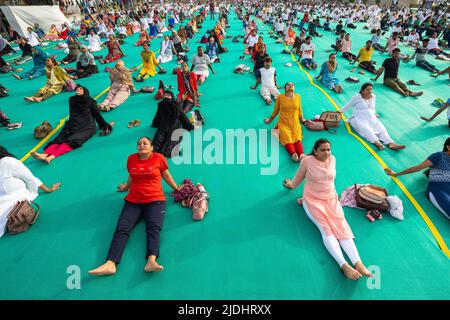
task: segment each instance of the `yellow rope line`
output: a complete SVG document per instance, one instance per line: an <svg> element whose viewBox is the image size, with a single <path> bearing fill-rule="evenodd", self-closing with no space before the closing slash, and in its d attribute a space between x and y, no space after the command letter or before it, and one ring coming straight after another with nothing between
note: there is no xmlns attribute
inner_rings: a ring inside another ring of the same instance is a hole
<svg viewBox="0 0 450 320"><path fill-rule="evenodd" d="M439 246L445 255L450 258L450 251L441 235L431 220L420 205L403 184L397 177L391 177L394 181L400 188L418 212L426 224L429 229L436 240ZM350 135L359 141L369 152L376 160L381 166L384 169L388 167L381 157L363 140L352 131L350 125L345 121L345 117L346 116L342 115L347 131ZM321 93L325 95L332 104L336 110L340 110L339 106L336 103L323 89L316 84L310 74L303 69L300 63L296 60L294 56L291 51L291 57L295 62L301 71L306 74L308 78L311 85L318 89ZM290 49L285 45L284 45L286 49Z"/></svg>

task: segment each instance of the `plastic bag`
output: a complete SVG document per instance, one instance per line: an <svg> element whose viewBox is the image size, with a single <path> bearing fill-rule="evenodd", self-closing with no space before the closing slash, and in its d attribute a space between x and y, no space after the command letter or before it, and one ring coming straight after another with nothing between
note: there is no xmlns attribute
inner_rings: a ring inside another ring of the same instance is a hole
<svg viewBox="0 0 450 320"><path fill-rule="evenodd" d="M385 199L388 201L389 205L389 211L392 217L393 217L399 220L404 220L403 213L403 206L402 202L400 198L396 196L389 196Z"/></svg>

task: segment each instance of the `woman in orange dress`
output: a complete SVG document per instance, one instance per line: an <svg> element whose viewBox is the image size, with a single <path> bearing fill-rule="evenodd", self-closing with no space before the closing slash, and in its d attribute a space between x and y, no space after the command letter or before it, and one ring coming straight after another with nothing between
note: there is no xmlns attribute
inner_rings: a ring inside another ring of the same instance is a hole
<svg viewBox="0 0 450 320"><path fill-rule="evenodd" d="M359 256L358 251L353 240L354 236L351 229L345 218L344 213L339 201L334 182L336 174L336 159L331 153L331 145L329 141L325 139L319 139L314 145L313 150L311 154L302 159L300 166L293 180L285 179L283 184L286 188L295 189L305 180L303 195L298 201L303 207L307 215L317 227L321 233L323 242L326 248L338 264L346 277L353 280L359 280L362 276L373 277L363 264ZM353 267L348 264L343 255L341 248L342 247L354 266Z"/></svg>

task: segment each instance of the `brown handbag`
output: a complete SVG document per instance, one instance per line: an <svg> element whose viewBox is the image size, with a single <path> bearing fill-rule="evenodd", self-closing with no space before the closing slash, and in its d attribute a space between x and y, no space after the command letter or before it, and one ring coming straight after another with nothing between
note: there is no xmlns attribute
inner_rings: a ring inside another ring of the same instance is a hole
<svg viewBox="0 0 450 320"><path fill-rule="evenodd" d="M37 126L34 130L34 137L37 139L41 139L47 136L53 129L49 122L47 121L43 121L41 125Z"/></svg>
<svg viewBox="0 0 450 320"><path fill-rule="evenodd" d="M23 200L17 202L17 203L8 215L7 226L9 233L14 235L20 233L27 231L30 226L33 225L39 216L40 212L40 207L35 203L27 200ZM32 206L35 205L36 209Z"/></svg>
<svg viewBox="0 0 450 320"><path fill-rule="evenodd" d="M331 111L324 111L326 112L322 112L319 119L324 121L325 125L329 128L334 127L338 127L339 124L341 119L341 116L339 112Z"/></svg>
<svg viewBox="0 0 450 320"><path fill-rule="evenodd" d="M387 190L381 187L373 185L361 185L355 184L355 196L357 207L370 210L389 211L389 204L386 198L387 198L388 194Z"/></svg>

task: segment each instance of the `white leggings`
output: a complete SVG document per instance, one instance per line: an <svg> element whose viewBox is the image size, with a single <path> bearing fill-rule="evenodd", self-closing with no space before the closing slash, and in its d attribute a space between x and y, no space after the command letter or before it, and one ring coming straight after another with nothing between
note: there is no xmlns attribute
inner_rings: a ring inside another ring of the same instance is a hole
<svg viewBox="0 0 450 320"><path fill-rule="evenodd" d="M361 261L353 239L345 240L339 240L333 235L327 236L325 232L312 216L305 201L303 199L303 206L306 213L312 222L316 225L320 232L322 236L323 242L326 248L338 264L340 268L347 263L343 255L341 248L342 247L347 255L350 259L354 266L356 262Z"/></svg>

